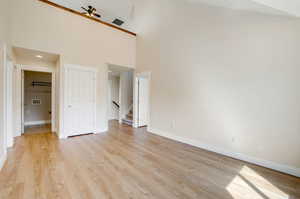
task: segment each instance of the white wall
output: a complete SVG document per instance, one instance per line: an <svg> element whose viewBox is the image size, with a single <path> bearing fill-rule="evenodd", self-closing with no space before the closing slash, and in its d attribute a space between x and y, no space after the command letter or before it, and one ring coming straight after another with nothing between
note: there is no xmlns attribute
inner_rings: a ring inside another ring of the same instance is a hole
<svg viewBox="0 0 300 199"><path fill-rule="evenodd" d="M24 115L25 125L31 125L38 124L42 122L46 123L50 123L51 121L51 114L48 113L51 112L51 87L32 86L32 82L52 82L52 77L51 73L45 73L37 72L25 71L24 76ZM32 99L40 99L42 104L38 105L33 105L32 103Z"/></svg>
<svg viewBox="0 0 300 199"><path fill-rule="evenodd" d="M135 67L135 54L136 40L135 36L125 33L107 26L82 17L48 5L44 3L34 0L10 0L10 4L14 11L10 14L11 20L11 38L13 46L57 54L63 56L65 64L76 64L86 66L104 67L106 62L129 67Z"/></svg>
<svg viewBox="0 0 300 199"><path fill-rule="evenodd" d="M184 3L183 1L155 0L151 1L136 1L137 20L136 25L138 35L137 44L137 72L152 71L151 92L151 105L150 130L163 135L247 160L300 176L300 122L300 83L299 79L300 69L300 61L299 57L300 47L300 19L275 16L270 16L248 12L241 12L225 9Z"/></svg>
<svg viewBox="0 0 300 199"><path fill-rule="evenodd" d="M135 61L136 37L104 25L73 14L35 0L26 0L22 1L14 0L10 0L10 5L14 10L14 15L11 11L10 20L11 21L10 30L11 40L12 46L40 51L60 55L60 67L57 71L61 79L63 76L63 66L66 64L72 64L84 66L90 66L98 68L97 81L97 132L107 131L107 63L125 66L131 68L135 68ZM63 84L62 86L63 78L60 82L60 96L56 96L60 99L60 106L62 106L63 100L61 95ZM61 131L63 127L62 122L60 119L59 128ZM57 116L61 118L62 113L61 110Z"/></svg>
<svg viewBox="0 0 300 199"><path fill-rule="evenodd" d="M8 4L8 0L1 0L0 5L0 41L4 42L5 41L7 40L8 34L8 26L9 28L8 21L8 12L7 8Z"/></svg>
<svg viewBox="0 0 300 199"><path fill-rule="evenodd" d="M0 169L1 169L4 163L6 157L5 128L4 119L5 113L4 109L5 105L4 95L5 87L5 75L4 77L5 72L4 68L6 63L5 62L6 56L5 49L5 45L7 38L7 29L8 25L7 20L7 12L5 8L6 8L8 1L4 0L0 2L0 81L0 132Z"/></svg>

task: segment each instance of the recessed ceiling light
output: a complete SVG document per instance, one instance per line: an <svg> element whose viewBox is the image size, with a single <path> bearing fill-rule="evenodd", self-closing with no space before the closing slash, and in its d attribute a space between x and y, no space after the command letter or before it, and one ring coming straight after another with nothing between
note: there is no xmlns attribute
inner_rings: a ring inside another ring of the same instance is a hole
<svg viewBox="0 0 300 199"><path fill-rule="evenodd" d="M44 57L40 55L36 55L36 57L41 59L42 58Z"/></svg>

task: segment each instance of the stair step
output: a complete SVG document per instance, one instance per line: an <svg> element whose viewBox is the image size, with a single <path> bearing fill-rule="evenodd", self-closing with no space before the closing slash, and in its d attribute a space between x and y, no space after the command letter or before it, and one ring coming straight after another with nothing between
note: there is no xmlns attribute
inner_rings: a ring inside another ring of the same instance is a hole
<svg viewBox="0 0 300 199"><path fill-rule="evenodd" d="M127 119L122 119L122 123L124 123L128 125L132 126L133 122L133 120Z"/></svg>

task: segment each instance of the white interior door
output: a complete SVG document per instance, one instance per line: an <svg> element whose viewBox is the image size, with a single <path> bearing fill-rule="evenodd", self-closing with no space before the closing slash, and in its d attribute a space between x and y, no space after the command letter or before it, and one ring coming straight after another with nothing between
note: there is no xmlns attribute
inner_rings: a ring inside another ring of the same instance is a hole
<svg viewBox="0 0 300 199"><path fill-rule="evenodd" d="M96 130L96 75L95 71L91 71L79 68L80 67L67 67L65 73L65 121L65 132L67 136L71 136L90 133L94 133Z"/></svg>
<svg viewBox="0 0 300 199"><path fill-rule="evenodd" d="M96 95L96 91L95 87L96 83L96 73L92 71L84 71L80 72L80 79L81 83L80 88L80 99L79 103L80 107L79 110L80 128L79 126L80 132L87 133L94 133L96 130L96 124L95 120L96 112L96 101L95 99Z"/></svg>
<svg viewBox="0 0 300 199"><path fill-rule="evenodd" d="M141 77L140 79L139 77L138 88L138 125L139 127L148 125L148 115L149 97L149 80L146 78Z"/></svg>

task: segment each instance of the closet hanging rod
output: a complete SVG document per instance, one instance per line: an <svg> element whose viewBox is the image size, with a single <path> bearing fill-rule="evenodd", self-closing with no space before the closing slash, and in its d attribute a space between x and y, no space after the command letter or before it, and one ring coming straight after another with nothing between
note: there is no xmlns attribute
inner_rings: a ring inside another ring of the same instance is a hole
<svg viewBox="0 0 300 199"><path fill-rule="evenodd" d="M40 86L51 87L52 83L50 82L43 82L33 81L32 84L33 87L38 86Z"/></svg>

